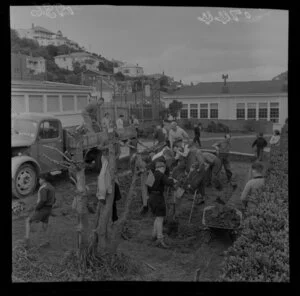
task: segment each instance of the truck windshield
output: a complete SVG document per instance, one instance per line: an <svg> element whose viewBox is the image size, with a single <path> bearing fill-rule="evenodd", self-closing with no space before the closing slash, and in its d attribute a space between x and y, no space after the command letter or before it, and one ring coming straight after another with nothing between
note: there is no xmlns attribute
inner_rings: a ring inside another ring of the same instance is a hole
<svg viewBox="0 0 300 296"><path fill-rule="evenodd" d="M14 119L12 129L13 127L13 132L20 135L26 135L31 137L35 137L37 128L37 122L29 120L21 119Z"/></svg>

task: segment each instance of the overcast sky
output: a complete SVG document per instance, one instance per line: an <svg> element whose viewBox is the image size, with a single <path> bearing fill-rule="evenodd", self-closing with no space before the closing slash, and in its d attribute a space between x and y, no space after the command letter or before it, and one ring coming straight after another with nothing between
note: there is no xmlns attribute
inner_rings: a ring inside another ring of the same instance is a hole
<svg viewBox="0 0 300 296"><path fill-rule="evenodd" d="M209 11L213 17L217 17L219 11L231 12L229 8L189 7L164 7L98 6L71 6L74 15L66 15L62 17L50 18L44 15L40 17L31 16L31 11L37 8L33 6L11 7L11 28L30 28L32 23L46 28L54 32L61 30L64 36L77 42L88 49L109 59L115 59L136 64L137 63L144 68L145 74L161 73L164 69L165 74L187 83L194 82L222 81L221 74L229 74L229 81L267 80L287 70L288 56L288 11L241 9L242 14L237 22L232 20L226 24L216 20L208 24L199 19L203 13ZM246 15L252 17L247 20Z"/></svg>

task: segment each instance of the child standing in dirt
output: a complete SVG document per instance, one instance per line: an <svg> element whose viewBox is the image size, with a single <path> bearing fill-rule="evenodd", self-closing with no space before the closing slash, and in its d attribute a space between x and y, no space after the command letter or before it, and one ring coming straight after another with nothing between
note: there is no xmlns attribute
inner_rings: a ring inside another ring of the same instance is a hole
<svg viewBox="0 0 300 296"><path fill-rule="evenodd" d="M255 141L253 142L252 147L253 149L256 145L257 153L257 159L260 161L264 160L263 159L263 151L266 146L267 148L268 143L267 142L263 136L263 133L259 133L259 135Z"/></svg>
<svg viewBox="0 0 300 296"><path fill-rule="evenodd" d="M230 167L229 154L231 147L231 138L230 134L227 133L225 136L225 139L214 144L213 146L217 151L217 155L220 159L225 170L228 182L229 183L233 186L236 187L236 184L232 183L232 181L231 181L233 173L231 171Z"/></svg>
<svg viewBox="0 0 300 296"><path fill-rule="evenodd" d="M157 241L157 245L164 248L168 248L164 241L163 230L163 221L166 214L166 204L165 200L164 195L165 186L173 186L176 180L169 178L165 175L166 167L166 163L161 161L155 163L154 181L152 186L148 186L149 200L149 205L152 212L155 217L156 217L154 222L152 236L152 240Z"/></svg>
<svg viewBox="0 0 300 296"><path fill-rule="evenodd" d="M34 213L27 218L26 223L26 228L25 243L28 244L29 242L29 237L32 223L35 222L35 223L42 222L42 228L45 233L48 227L48 221L52 211L53 206L56 201L55 194L55 190L53 186L48 182L48 175L41 175L39 179L40 189L39 187L38 194L37 205L36 205Z"/></svg>

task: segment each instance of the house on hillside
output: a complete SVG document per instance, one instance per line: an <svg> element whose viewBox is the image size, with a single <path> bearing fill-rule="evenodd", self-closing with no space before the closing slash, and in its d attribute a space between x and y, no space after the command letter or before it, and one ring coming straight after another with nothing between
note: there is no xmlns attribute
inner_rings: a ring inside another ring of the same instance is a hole
<svg viewBox="0 0 300 296"><path fill-rule="evenodd" d="M28 80L41 80L45 79L46 69L46 62L44 58L42 57L35 57L27 56L22 54L18 54L12 53L11 56L11 79Z"/></svg>
<svg viewBox="0 0 300 296"><path fill-rule="evenodd" d="M74 49L79 50L81 49L79 45L75 42L70 40L66 37L63 36L61 31L60 30L56 33L52 32L47 29L40 26L35 26L33 23L31 29L18 29L16 30L20 38L25 38L32 39L36 41L37 41L40 46L46 46L51 45L58 46L65 45L69 47Z"/></svg>
<svg viewBox="0 0 300 296"><path fill-rule="evenodd" d="M89 53L85 52L75 52L73 53L64 55L60 55L55 57L55 62L58 66L58 67L72 71L74 70L73 63L77 62L82 66L87 66L85 67L89 70L95 71L99 71L98 70L99 63L103 62L105 60L100 59Z"/></svg>
<svg viewBox="0 0 300 296"><path fill-rule="evenodd" d="M93 90L92 96L100 98L101 96L103 97L105 102L109 102L112 100L113 94L113 87L111 83L109 83L112 74L102 71L87 70L81 74L81 84L83 85L90 86L94 89Z"/></svg>
<svg viewBox="0 0 300 296"><path fill-rule="evenodd" d="M275 125L282 126L288 116L288 98L287 87L281 80L271 80L269 81L250 81L228 82L225 88L223 82L218 82L200 83L194 86L184 86L179 90L163 96L162 101L168 106L174 99L183 103L183 108L180 112L180 118L212 119L239 120L264 120L273 122Z"/></svg>
<svg viewBox="0 0 300 296"><path fill-rule="evenodd" d="M123 75L131 77L138 77L144 75L144 72L142 67L138 66L138 64L135 65L131 64L125 64L119 67L115 67L114 69L114 73L116 73L121 72Z"/></svg>

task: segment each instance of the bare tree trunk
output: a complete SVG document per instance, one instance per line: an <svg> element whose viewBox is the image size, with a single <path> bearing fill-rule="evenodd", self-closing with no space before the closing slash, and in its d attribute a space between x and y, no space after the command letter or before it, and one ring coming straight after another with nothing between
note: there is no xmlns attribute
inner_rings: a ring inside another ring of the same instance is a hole
<svg viewBox="0 0 300 296"><path fill-rule="evenodd" d="M112 192L106 196L106 201L104 205L102 203L100 206L100 215L97 230L98 235L99 239L98 246L98 250L100 253L104 253L108 250L107 249L109 237L109 229L111 225L112 221L112 210L115 191L115 174L116 162L115 147L115 143L114 145L113 143L109 145L109 164L111 179Z"/></svg>

